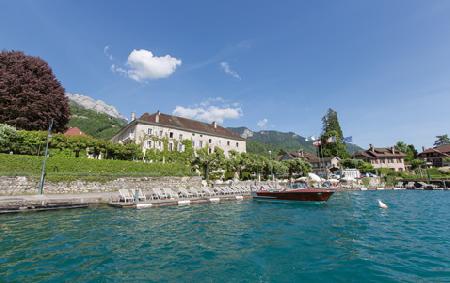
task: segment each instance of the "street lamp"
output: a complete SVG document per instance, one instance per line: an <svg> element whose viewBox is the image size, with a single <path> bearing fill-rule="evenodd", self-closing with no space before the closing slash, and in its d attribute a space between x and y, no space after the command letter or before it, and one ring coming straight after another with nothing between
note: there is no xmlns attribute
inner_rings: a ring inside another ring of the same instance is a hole
<svg viewBox="0 0 450 283"><path fill-rule="evenodd" d="M272 179L272 183L274 181L273 166L273 162L271 165L271 171ZM272 152L273 151L269 150L270 159L272 160Z"/></svg>

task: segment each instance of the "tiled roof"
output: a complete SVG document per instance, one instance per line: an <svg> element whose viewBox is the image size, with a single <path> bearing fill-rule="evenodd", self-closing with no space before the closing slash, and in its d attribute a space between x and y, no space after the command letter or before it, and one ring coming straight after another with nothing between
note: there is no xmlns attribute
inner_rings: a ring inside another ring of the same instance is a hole
<svg viewBox="0 0 450 283"><path fill-rule="evenodd" d="M440 153L446 156L449 156L450 154L450 144L447 144L443 145L427 149L418 155L420 156L424 154L433 153Z"/></svg>
<svg viewBox="0 0 450 283"><path fill-rule="evenodd" d="M144 122L157 125L165 126L178 129L197 132L237 140L245 140L238 134L230 130L216 124L215 127L213 123L209 124L185 118L161 113L155 113L151 114L145 113L137 120ZM159 114L159 121L157 122L157 116Z"/></svg>
<svg viewBox="0 0 450 283"><path fill-rule="evenodd" d="M280 159L288 159L301 158L311 163L319 162L319 158L315 155L311 153L303 151L297 151L293 152L289 152Z"/></svg>
<svg viewBox="0 0 450 283"><path fill-rule="evenodd" d="M385 158L389 157L396 158L401 158L406 156L405 154L394 148L395 149L389 148L372 148L367 150L358 152L353 155L356 157L360 157L372 159L381 158Z"/></svg>
<svg viewBox="0 0 450 283"><path fill-rule="evenodd" d="M81 131L78 127L72 127L70 128L64 132L64 135L67 136L86 136L86 134Z"/></svg>

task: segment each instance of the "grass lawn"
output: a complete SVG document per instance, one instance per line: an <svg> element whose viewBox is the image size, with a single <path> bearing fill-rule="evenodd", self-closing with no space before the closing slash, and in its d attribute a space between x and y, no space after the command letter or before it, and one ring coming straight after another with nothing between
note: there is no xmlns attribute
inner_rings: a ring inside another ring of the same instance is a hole
<svg viewBox="0 0 450 283"><path fill-rule="evenodd" d="M71 181L76 180L99 181L106 181L115 179L121 177L169 176L191 176L190 167L183 164L165 163L167 164L155 163L147 163L130 161L114 160L100 160L84 158L60 157L50 157L47 161L47 180L54 181ZM22 155L18 155L0 154L0 176L29 176L38 178L40 175L43 157Z"/></svg>

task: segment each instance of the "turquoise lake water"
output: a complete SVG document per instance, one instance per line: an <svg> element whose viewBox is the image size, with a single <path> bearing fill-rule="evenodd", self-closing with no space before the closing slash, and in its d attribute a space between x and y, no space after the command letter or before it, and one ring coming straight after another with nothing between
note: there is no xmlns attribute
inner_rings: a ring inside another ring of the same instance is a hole
<svg viewBox="0 0 450 283"><path fill-rule="evenodd" d="M115 281L194 282L429 282L450 282L450 191L367 191L365 192L337 193L326 204L276 203L248 201L177 207L152 208L143 210L103 208L0 215L0 282L108 282ZM377 207L377 198L390 205L386 211Z"/></svg>

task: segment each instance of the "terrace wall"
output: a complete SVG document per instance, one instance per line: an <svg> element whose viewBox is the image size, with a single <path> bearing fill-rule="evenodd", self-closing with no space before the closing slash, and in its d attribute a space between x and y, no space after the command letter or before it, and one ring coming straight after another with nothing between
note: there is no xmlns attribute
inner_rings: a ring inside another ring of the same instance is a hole
<svg viewBox="0 0 450 283"><path fill-rule="evenodd" d="M119 178L115 180L106 182L70 181L72 182L54 182L46 181L44 188L44 193L49 194L61 194L68 193L75 194L80 193L103 192L115 192L122 188L127 189L141 188L143 190L154 188L164 188L164 187L176 189L176 188L197 187L203 186L201 177L141 177L139 178ZM34 194L38 194L38 179L22 176L0 176L0 195L13 195Z"/></svg>

